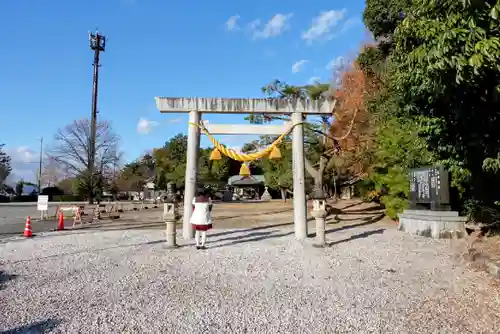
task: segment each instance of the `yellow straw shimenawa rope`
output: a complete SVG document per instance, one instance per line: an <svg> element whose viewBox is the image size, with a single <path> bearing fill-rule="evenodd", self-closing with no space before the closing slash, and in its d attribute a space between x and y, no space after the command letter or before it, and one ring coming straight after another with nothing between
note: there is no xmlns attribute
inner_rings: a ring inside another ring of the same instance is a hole
<svg viewBox="0 0 500 334"><path fill-rule="evenodd" d="M296 125L302 124L303 122L298 123L293 125L284 133L279 136L273 143L263 150L258 152L246 154L237 152L224 146L224 145L219 143L208 131L203 125L187 122L191 125L199 127L205 134L213 144L219 152L236 161L245 162L257 160L269 155L275 150L274 157L272 158L278 158L282 155L277 151L277 147Z"/></svg>

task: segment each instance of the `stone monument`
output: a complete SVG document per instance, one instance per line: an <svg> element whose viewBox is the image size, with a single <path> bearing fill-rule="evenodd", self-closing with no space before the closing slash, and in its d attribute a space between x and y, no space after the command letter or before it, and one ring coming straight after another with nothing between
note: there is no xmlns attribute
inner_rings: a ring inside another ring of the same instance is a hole
<svg viewBox="0 0 500 334"><path fill-rule="evenodd" d="M268 193L268 188L269 187L265 186L265 190L261 197L260 196L261 201L270 201L272 198L269 192Z"/></svg>
<svg viewBox="0 0 500 334"><path fill-rule="evenodd" d="M178 210L178 200L176 195L175 186L171 181L167 185L167 193L165 198L163 218L164 218L166 225L166 238L167 248L177 248L176 239L176 228L177 222L180 217Z"/></svg>
<svg viewBox="0 0 500 334"><path fill-rule="evenodd" d="M468 218L459 216L458 211L451 211L450 190L450 181L449 172L445 170L443 166L436 166L422 168L412 169L409 174L410 182L409 209L399 215L399 221L398 230L404 231L414 235L428 236L434 238L462 238L465 234L465 224Z"/></svg>

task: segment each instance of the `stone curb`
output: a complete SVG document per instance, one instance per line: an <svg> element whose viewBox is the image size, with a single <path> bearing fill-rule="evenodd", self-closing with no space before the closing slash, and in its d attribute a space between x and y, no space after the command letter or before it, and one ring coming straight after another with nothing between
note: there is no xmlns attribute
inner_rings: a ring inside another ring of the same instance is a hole
<svg viewBox="0 0 500 334"><path fill-rule="evenodd" d="M464 254L464 257L475 267L483 270L490 274L495 278L500 279L500 263L491 259L490 257L479 252L474 249L469 249L468 254Z"/></svg>

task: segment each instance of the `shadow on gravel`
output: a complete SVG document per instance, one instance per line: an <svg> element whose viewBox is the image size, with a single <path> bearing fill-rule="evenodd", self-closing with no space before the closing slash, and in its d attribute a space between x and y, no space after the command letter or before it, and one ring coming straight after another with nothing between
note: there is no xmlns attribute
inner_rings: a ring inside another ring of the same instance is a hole
<svg viewBox="0 0 500 334"><path fill-rule="evenodd" d="M347 225L340 227L332 229L330 229L325 232L326 234L333 233L339 231L346 230L354 228L373 224L378 222L384 218L385 214L384 215L383 213L378 215L371 218L364 218L362 222L355 224Z"/></svg>
<svg viewBox="0 0 500 334"><path fill-rule="evenodd" d="M342 222L357 221L364 219L367 219L365 218L356 217L352 218L341 218L337 216L339 215L334 215L326 218L326 222L329 224L337 224ZM370 218L369 216L368 219Z"/></svg>
<svg viewBox="0 0 500 334"><path fill-rule="evenodd" d="M216 233L209 235L214 237L221 236L222 236L235 233L243 233L257 231L264 230L272 228L276 228L289 226L293 226L293 222L287 222L289 223L271 224L244 229L237 229L237 228L222 232L221 232ZM307 222L313 221L315 219L311 217L307 219Z"/></svg>
<svg viewBox="0 0 500 334"><path fill-rule="evenodd" d="M220 232L209 235L215 237L227 235L235 233L243 233L264 230L272 228L276 228L289 226L293 226L293 222L288 222L290 223L271 224L244 229L232 229L228 231ZM350 225L346 225L338 228L327 230L326 233L333 233L337 231L349 229L377 223L385 217L385 213L374 212L379 214L375 216L363 218L361 223L354 224ZM333 220L334 221L328 220L328 224L332 223L334 224L344 220L343 219L339 221ZM308 237L315 237L316 233L308 233ZM314 217L307 218L307 222L314 221ZM360 220L358 217L352 220ZM349 205L354 206L360 203Z"/></svg>
<svg viewBox="0 0 500 334"><path fill-rule="evenodd" d="M37 322L27 325L19 327L9 330L0 332L0 334L23 334L34 333L38 334L51 332L54 329L62 322L56 319L48 319L41 321Z"/></svg>
<svg viewBox="0 0 500 334"><path fill-rule="evenodd" d="M165 222L159 221L161 222L151 222L140 224L136 223L127 225L125 224L120 224L122 225L117 224L104 227L99 227L97 228L101 231L105 231L126 230L131 230L152 229L161 229L165 228Z"/></svg>
<svg viewBox="0 0 500 334"><path fill-rule="evenodd" d="M377 205L375 206L371 206L363 209L353 210L345 210L345 208L341 210L342 212L342 214L364 214L377 213L380 211L384 210L384 209L381 205Z"/></svg>
<svg viewBox="0 0 500 334"><path fill-rule="evenodd" d="M225 242L225 243L211 246L208 248L218 248L241 243L258 241L273 238L285 237L294 233L293 231L279 234L273 234L278 231L277 229L272 231L250 233L222 239L215 240L212 242ZM92 249L84 249L72 252L50 255L33 259L27 259L9 262L10 263L21 263L35 260L37 261L55 258L59 258L63 256L69 256L84 253L92 253L114 249L133 247L148 245L153 245L165 243L166 239L155 240L146 242L131 244L121 245ZM176 249L195 246L192 244L184 244L176 246L178 247ZM222 235L221 234L208 234L209 242L212 237L214 237ZM244 232L244 230L235 230L230 233ZM277 225L269 226L270 227L274 227ZM232 241L230 242L226 242L224 241Z"/></svg>
<svg viewBox="0 0 500 334"><path fill-rule="evenodd" d="M285 237L295 233L293 231L285 233L273 234L274 230L269 232L263 232L251 233L244 235L232 238L228 238L217 241L225 241L235 239L234 241L221 244L213 245L208 246L209 249L222 247L234 245L242 243L252 242L259 241L267 239Z"/></svg>
<svg viewBox="0 0 500 334"><path fill-rule="evenodd" d="M360 201L357 201L342 208L339 210L344 210L348 208L360 205L364 202Z"/></svg>
<svg viewBox="0 0 500 334"><path fill-rule="evenodd" d="M240 240L252 237L261 237L272 234L273 233L278 231L280 230L272 230L274 231L257 232L253 232L236 236L231 237L227 237L222 239L213 240L218 242L227 241L233 241ZM209 235L208 233L208 237L211 237L210 233Z"/></svg>
<svg viewBox="0 0 500 334"><path fill-rule="evenodd" d="M1 291L4 287L5 283L14 279L19 275L12 274L9 274L6 272L2 270L0 270L0 289Z"/></svg>
<svg viewBox="0 0 500 334"><path fill-rule="evenodd" d="M367 213L368 217L360 218L362 217L350 218L342 218L338 217L338 215L327 217L326 220L327 224L338 224L343 222L356 221L362 220L363 222L368 221L374 220L375 219L378 221L382 219L385 215L383 211L379 211L375 212Z"/></svg>
<svg viewBox="0 0 500 334"><path fill-rule="evenodd" d="M269 211L261 213L252 213L251 216L253 217L257 216L270 215L278 214L282 213L289 212L293 211L293 208L286 208L288 209L284 209L276 211ZM236 215L232 216L221 216L215 218L218 220L222 220L222 221L241 217L241 215Z"/></svg>
<svg viewBox="0 0 500 334"><path fill-rule="evenodd" d="M351 241L358 239L366 238L372 235L379 234L383 234L386 230L383 228L375 230L369 231L354 235L348 238L332 242L327 244L328 247L332 247L332 246Z"/></svg>

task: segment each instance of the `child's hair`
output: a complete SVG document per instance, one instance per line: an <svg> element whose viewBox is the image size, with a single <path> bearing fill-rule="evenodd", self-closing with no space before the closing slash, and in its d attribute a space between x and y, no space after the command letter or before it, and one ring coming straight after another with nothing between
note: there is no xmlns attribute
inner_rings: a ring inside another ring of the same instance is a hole
<svg viewBox="0 0 500 334"><path fill-rule="evenodd" d="M198 191L198 195L201 196L208 196L209 194L208 189L204 187L200 188Z"/></svg>

